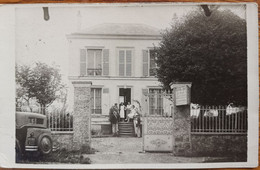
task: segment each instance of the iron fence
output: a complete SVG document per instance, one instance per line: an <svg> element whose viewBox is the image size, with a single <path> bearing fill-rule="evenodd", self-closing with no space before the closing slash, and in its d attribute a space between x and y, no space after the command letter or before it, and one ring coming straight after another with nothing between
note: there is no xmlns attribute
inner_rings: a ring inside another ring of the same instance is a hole
<svg viewBox="0 0 260 170"><path fill-rule="evenodd" d="M68 113L67 114L63 112L49 112L45 115L47 115L47 125L51 130L52 131L73 131L73 115L72 115Z"/></svg>
<svg viewBox="0 0 260 170"><path fill-rule="evenodd" d="M244 107L240 107L220 106L201 106L197 108L191 108L191 132L194 133L239 133L243 134L247 133L248 122L248 118L247 109Z"/></svg>

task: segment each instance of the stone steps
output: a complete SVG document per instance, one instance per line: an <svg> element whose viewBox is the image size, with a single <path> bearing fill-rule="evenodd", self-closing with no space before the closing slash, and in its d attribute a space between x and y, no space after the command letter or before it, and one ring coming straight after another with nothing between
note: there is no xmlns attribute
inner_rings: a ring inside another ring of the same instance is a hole
<svg viewBox="0 0 260 170"><path fill-rule="evenodd" d="M120 122L118 126L119 130L119 136L124 137L133 137L135 136L134 131L134 126L133 122Z"/></svg>

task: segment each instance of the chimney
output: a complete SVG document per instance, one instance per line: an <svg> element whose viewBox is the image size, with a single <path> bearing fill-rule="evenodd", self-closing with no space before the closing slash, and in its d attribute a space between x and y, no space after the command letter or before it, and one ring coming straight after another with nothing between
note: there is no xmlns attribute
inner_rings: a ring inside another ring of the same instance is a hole
<svg viewBox="0 0 260 170"><path fill-rule="evenodd" d="M80 11L78 11L77 18L77 31L80 31L81 29L81 15Z"/></svg>

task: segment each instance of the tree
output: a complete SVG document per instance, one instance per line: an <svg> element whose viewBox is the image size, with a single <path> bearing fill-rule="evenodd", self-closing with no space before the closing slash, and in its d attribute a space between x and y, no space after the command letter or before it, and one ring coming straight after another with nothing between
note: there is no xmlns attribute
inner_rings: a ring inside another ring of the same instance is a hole
<svg viewBox="0 0 260 170"><path fill-rule="evenodd" d="M24 66L20 66L16 65L16 70L15 68L16 74L16 107L17 109L21 108L21 106L25 105L29 107L32 112L32 108L30 106L30 100L34 97L30 94L32 93L28 93L28 88L27 88L29 80L30 74L30 67L25 65Z"/></svg>
<svg viewBox="0 0 260 170"><path fill-rule="evenodd" d="M58 96L58 92L64 87L61 82L61 75L59 72L58 68L54 67L51 67L46 64L38 62L39 63L36 63L35 67L31 68L28 66L17 66L16 69L16 81L18 86L17 91L17 97L21 97L21 96L29 101L31 98L35 98L36 100L40 105L41 109L41 113L45 114L45 110ZM20 92L20 96L18 95Z"/></svg>
<svg viewBox="0 0 260 170"><path fill-rule="evenodd" d="M205 16L204 12L195 11L188 15L184 21L175 25L165 31L162 35L162 40L156 50L158 56L156 61L158 66L157 73L158 80L163 84L165 89L169 89L171 84L177 82L192 82L191 99L193 103L212 105L226 104L231 102L238 105L247 105L247 46L246 25L246 21L242 19L230 11L226 10L226 11L215 10L210 16Z"/></svg>

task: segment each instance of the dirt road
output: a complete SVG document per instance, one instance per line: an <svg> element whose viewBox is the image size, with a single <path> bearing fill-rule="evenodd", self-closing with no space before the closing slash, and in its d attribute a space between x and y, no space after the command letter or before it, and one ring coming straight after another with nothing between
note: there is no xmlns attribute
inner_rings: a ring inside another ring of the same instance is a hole
<svg viewBox="0 0 260 170"><path fill-rule="evenodd" d="M203 162L205 158L196 158L180 157L176 157L171 154L173 153L154 153L142 152L142 138L130 138L124 137L126 138L118 137L111 137L107 138L92 138L92 147L98 151L94 154L90 155L85 155L90 158L92 164L110 164L133 163L192 163Z"/></svg>

